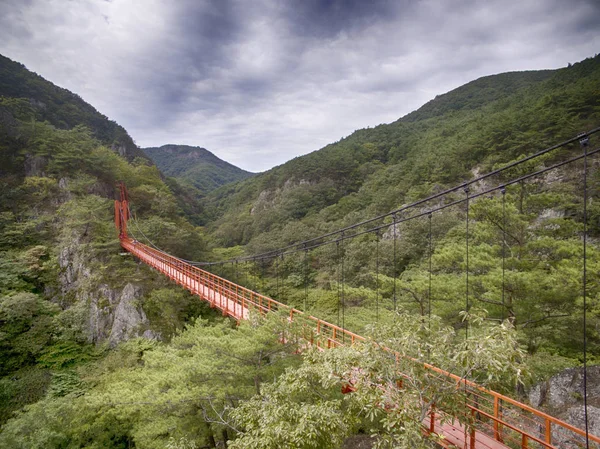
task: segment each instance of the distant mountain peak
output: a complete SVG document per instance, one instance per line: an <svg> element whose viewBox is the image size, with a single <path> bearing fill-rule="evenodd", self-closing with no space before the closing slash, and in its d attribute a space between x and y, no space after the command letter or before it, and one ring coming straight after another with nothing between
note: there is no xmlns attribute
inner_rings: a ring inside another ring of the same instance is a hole
<svg viewBox="0 0 600 449"><path fill-rule="evenodd" d="M204 147L173 144L167 144L159 147L143 148L144 152L151 158L163 173L191 185L204 194L229 183L238 181L254 175L219 158Z"/></svg>

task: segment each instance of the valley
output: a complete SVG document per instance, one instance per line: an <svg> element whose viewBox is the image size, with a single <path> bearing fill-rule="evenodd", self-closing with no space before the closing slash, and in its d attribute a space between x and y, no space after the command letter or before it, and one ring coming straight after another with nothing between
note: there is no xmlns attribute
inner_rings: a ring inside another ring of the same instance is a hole
<svg viewBox="0 0 600 449"><path fill-rule="evenodd" d="M2 354L0 389L0 447L234 447L340 447L353 436L369 435L392 448L422 438L422 409L409 389L397 388L397 366L376 352L377 341L527 403L527 394L559 372L598 364L600 309L600 178L597 128L600 121L600 56L558 70L508 73L481 78L437 98L395 122L361 130L323 148L254 176L225 162L200 147L168 146L141 150L122 127L107 119L77 96L44 80L8 58L0 57L0 323ZM347 330L372 338L370 345L298 353L297 341L281 343L282 321L275 317L236 323L123 251L113 221L119 182L126 182L131 216L128 232L137 241L165 251L223 278ZM420 391L433 393L436 384L419 368L404 366ZM364 386L351 395L340 394L355 366L365 366L365 375L354 380ZM565 420L581 408L583 398L577 390L569 407L545 409ZM450 389L439 389L450 410L466 398ZM597 395L590 394L589 410L598 411ZM378 407L388 396L396 408ZM190 160L205 159L206 165L191 165ZM383 395L379 384L392 386Z"/></svg>

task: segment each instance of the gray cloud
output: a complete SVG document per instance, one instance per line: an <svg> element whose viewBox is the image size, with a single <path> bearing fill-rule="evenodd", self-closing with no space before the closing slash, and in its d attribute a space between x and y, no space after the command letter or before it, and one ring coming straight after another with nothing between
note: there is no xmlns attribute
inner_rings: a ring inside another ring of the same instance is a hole
<svg viewBox="0 0 600 449"><path fill-rule="evenodd" d="M125 126L142 147L176 143L204 146L221 157L248 170L262 170L321 147L363 127L394 121L435 96L481 76L507 71L556 68L593 55L600 46L600 33L596 32L600 7L594 0L447 1L437 0L381 0L370 2L358 0L307 0L302 2L273 0L187 0L175 2L164 0L90 0L86 2L65 2L61 0L5 0L0 6L0 51L50 80L81 95L105 114Z"/></svg>

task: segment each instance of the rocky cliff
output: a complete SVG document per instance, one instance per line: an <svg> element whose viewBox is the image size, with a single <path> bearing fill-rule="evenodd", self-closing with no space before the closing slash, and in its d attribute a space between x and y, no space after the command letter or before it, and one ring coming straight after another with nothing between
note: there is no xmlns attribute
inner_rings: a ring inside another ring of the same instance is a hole
<svg viewBox="0 0 600 449"><path fill-rule="evenodd" d="M585 429L585 410L583 400L584 388L584 373L583 368L569 368L553 376L548 380L533 387L529 394L529 401L533 407L540 408L561 419L581 429ZM600 366L590 366L587 370L587 400L588 404L587 411L589 432L594 435L600 435ZM555 428L552 433L553 443L559 447L567 449L582 447L583 439L573 439L572 434Z"/></svg>

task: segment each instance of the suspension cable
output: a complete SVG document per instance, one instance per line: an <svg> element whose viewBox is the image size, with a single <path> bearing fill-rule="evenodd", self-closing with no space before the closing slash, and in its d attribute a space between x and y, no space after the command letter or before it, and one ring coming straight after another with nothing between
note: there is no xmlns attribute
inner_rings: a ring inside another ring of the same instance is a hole
<svg viewBox="0 0 600 449"><path fill-rule="evenodd" d="M404 211L410 209L460 190L460 189L501 173L514 167L544 155L557 149L578 141L579 135L537 152L533 154L508 164L472 179L425 198L401 207L395 210L349 226L303 241L294 243L284 247L253 256L247 257L267 258L284 252L287 254L289 250L297 249L314 242L318 242L329 237L341 234L346 231L386 218ZM588 136L600 132L600 126L584 133ZM224 263L221 261L212 263L215 264ZM331 241L323 244L333 243ZM316 245L309 248L320 246ZM591 151L588 155L592 154Z"/></svg>
<svg viewBox="0 0 600 449"><path fill-rule="evenodd" d="M384 224L362 231L340 237L336 240L318 241L324 238L359 226L394 214L400 211L406 210L431 200L455 191L461 187L472 184L476 182L538 156L575 141L574 138L523 159L510 164L462 184L459 186L402 207L396 211L339 230L322 236L257 255L212 262L205 262L193 261L181 258L178 260L197 266L221 265L233 261L242 261L254 258L259 259L270 259L291 254L306 249L312 249L331 244L341 239L349 239L389 227L389 224ZM472 199L489 194L511 185L539 175L584 158L586 155L579 155L531 173L513 179L502 184L477 193L469 197ZM426 212L419 213L397 220L396 224L419 218L430 213L437 212L465 202L465 197L434 208ZM158 247L141 231L135 222L139 231L153 247L162 252L166 252ZM600 148L596 148L587 152L587 157L600 153ZM588 136L600 131L600 127L588 132ZM319 242L309 246L309 242ZM307 245L295 250L299 245ZM136 221L129 210L130 217Z"/></svg>
<svg viewBox="0 0 600 449"><path fill-rule="evenodd" d="M464 190L466 198L465 233L465 275L466 273L465 282L465 290L466 310L467 314L465 317L465 341L467 352L467 357L469 357L468 353L469 341L469 315L468 315L470 307L469 300L469 214L470 198L469 194L470 190L469 185L465 185ZM468 390L465 382L464 389L464 403L465 409L467 408L468 394ZM464 426L464 441L467 442L467 426Z"/></svg>
<svg viewBox="0 0 600 449"><path fill-rule="evenodd" d="M397 231L396 229L397 227L396 221L397 223L397 217L395 213L393 216L393 225L392 223L393 229L393 309L396 313L397 303L397 293L396 289L397 275Z"/></svg>
<svg viewBox="0 0 600 449"><path fill-rule="evenodd" d="M284 263L284 256L282 253L280 261L280 272L281 280L280 282L282 303L287 304L287 298L283 298L286 294L285 287L285 279L284 272L285 268Z"/></svg>
<svg viewBox="0 0 600 449"><path fill-rule="evenodd" d="M376 241L376 322L379 323L379 296L380 292L379 277L379 265L380 259L379 261L380 254L379 256L380 236L380 231L375 231Z"/></svg>
<svg viewBox="0 0 600 449"><path fill-rule="evenodd" d="M280 301L282 300L280 292L280 272L279 261L279 257L276 257L274 261L275 268L276 274L276 294Z"/></svg>
<svg viewBox="0 0 600 449"><path fill-rule="evenodd" d="M429 231L428 234L429 239L428 264L428 315L429 329L431 326L431 315L432 309L431 305L432 285L432 255L433 251L432 240L432 215L431 212L428 216Z"/></svg>
<svg viewBox="0 0 600 449"><path fill-rule="evenodd" d="M265 289L265 264L266 264L264 259L261 259L261 280L260 284L261 286L261 290L264 291Z"/></svg>
<svg viewBox="0 0 600 449"><path fill-rule="evenodd" d="M465 217L466 223L465 246L465 271L466 277L465 286L465 290L466 310L467 314L465 324L465 336L468 340L469 330L469 318L468 314L470 309L469 292L469 223L470 197L469 195L470 189L468 185L464 186L464 190L466 197L466 213Z"/></svg>
<svg viewBox="0 0 600 449"><path fill-rule="evenodd" d="M587 249L588 219L588 212L587 208L588 196L587 189L588 191L588 151L589 139L587 135L582 135L579 140L580 144L583 148L583 163L584 165L583 182L583 267L582 280L583 284L582 288L583 302L583 383L584 415L586 439L586 449L589 449L589 429L588 412L587 389Z"/></svg>
<svg viewBox="0 0 600 449"><path fill-rule="evenodd" d="M308 251L309 250L305 249L304 256L304 311L305 313L307 309L308 291L308 261L307 257L308 255Z"/></svg>
<svg viewBox="0 0 600 449"><path fill-rule="evenodd" d="M345 343L345 279L344 266L345 254L344 241L342 238L341 245L342 246L341 253L341 297L342 317L341 326L343 331L342 334L342 342ZM343 233L342 236L343 238Z"/></svg>
<svg viewBox="0 0 600 449"><path fill-rule="evenodd" d="M158 251L165 252L165 251L160 248L153 243L143 232L139 226L137 220L137 218L132 214L128 203L127 207L131 221L133 221L136 228L149 244Z"/></svg>
<svg viewBox="0 0 600 449"><path fill-rule="evenodd" d="M501 190L502 198L502 264L501 268L502 272L501 284L502 317L502 321L506 320L505 319L506 308L505 303L505 270L506 248L506 212L505 208L506 194L506 189L504 186Z"/></svg>
<svg viewBox="0 0 600 449"><path fill-rule="evenodd" d="M336 239L323 241L323 239L374 221L414 207L423 203L439 197L443 194L451 193L466 185L470 185L484 178L478 177L442 193L434 195L406 206L391 213L326 234L319 237L289 245L288 246L260 254L238 258L238 260L244 260L254 258L271 258L275 256L283 254L288 255L304 250L305 246L310 243L317 242L311 245L305 247L311 249L334 243L340 239L344 240L349 239L384 228L389 227L389 223L373 227L366 230L343 236ZM579 155L553 165L525 175L513 179L502 184L469 196L471 200L494 192L500 190L502 186L508 186L525 180L534 177L578 160L583 159L584 155ZM424 216L431 212L437 212L465 202L465 197L434 208L427 212L418 213L398 220L397 224ZM229 260L210 262L197 262L180 259L193 265L215 265L229 262ZM600 152L600 147L587 152L588 157ZM515 163L506 166L505 168L509 168L513 167ZM517 161L518 163L531 159L530 158ZM501 169L489 173L497 174ZM483 174L485 178L489 176Z"/></svg>
<svg viewBox="0 0 600 449"><path fill-rule="evenodd" d="M340 260L340 253L339 244L340 240L339 239L336 243L336 253L337 265L336 276L337 280L336 284L337 294L337 324L339 327L341 323L340 318L340 304L341 300L340 289L340 272L339 268Z"/></svg>

